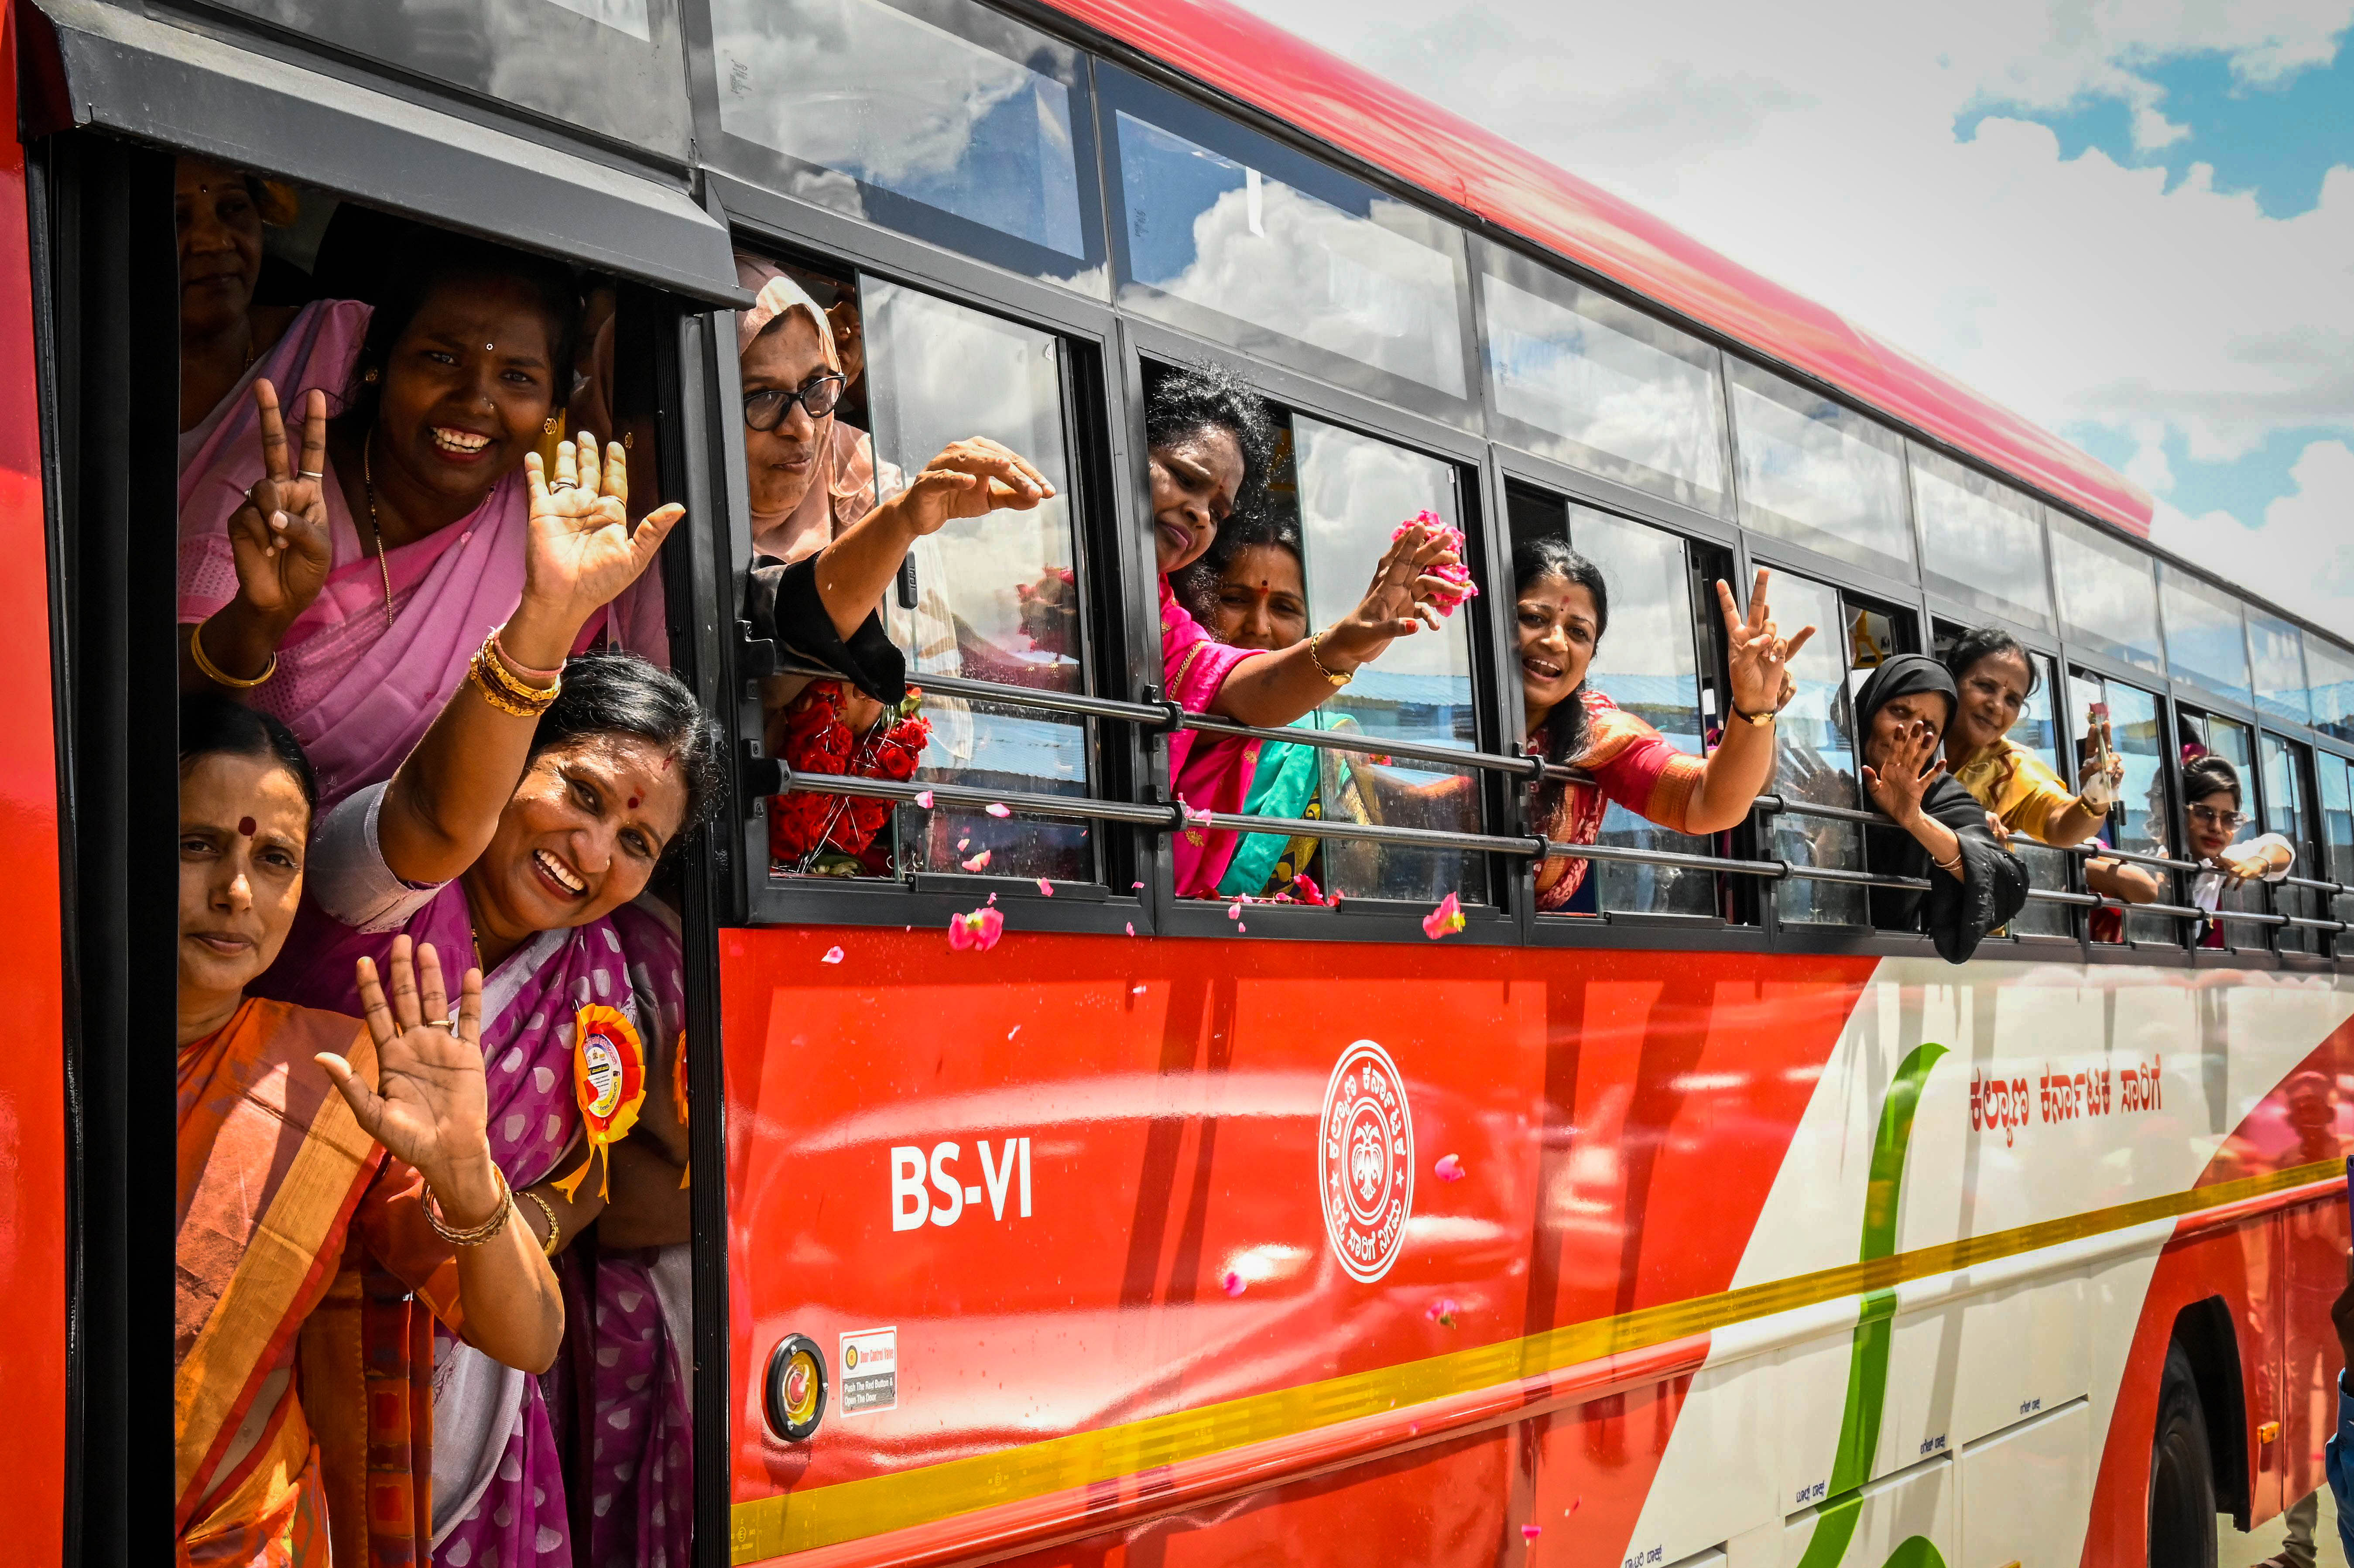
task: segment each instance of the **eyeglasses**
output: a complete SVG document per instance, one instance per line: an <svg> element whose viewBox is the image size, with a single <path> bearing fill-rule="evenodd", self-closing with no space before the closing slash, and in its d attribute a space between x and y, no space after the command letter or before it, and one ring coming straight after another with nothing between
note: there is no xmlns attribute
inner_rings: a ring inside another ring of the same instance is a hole
<svg viewBox="0 0 2354 1568"><path fill-rule="evenodd" d="M792 404L799 401L813 420L827 418L836 408L845 384L843 376L827 372L797 390L766 388L747 394L744 400L745 420L748 429L764 432L774 430L784 420Z"/></svg>
<svg viewBox="0 0 2354 1568"><path fill-rule="evenodd" d="M2248 815L2236 811L2220 811L2205 806L2193 804L2188 808L2188 814L2194 822L2224 831L2234 831L2250 821Z"/></svg>

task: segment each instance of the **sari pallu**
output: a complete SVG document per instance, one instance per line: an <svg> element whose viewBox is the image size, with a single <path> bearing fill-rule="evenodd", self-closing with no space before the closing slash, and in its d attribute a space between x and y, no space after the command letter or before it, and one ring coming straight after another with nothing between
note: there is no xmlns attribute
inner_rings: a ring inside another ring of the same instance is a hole
<svg viewBox="0 0 2354 1568"><path fill-rule="evenodd" d="M175 1559L184 1563L302 1563L326 1561L330 1496L361 1498L379 1484L398 1495L408 1483L409 1451L355 1478L333 1437L359 1418L346 1391L296 1377L298 1335L306 1344L343 1262L376 1257L452 1323L462 1323L451 1253L429 1236L418 1204L423 1183L365 1134L313 1056L323 1050L344 1053L365 1081L375 1079L374 1048L356 1018L249 999L217 1034L182 1052L178 1064L175 1266ZM408 1521L388 1509L377 1519L363 1505L348 1506L332 1520L345 1562L411 1562Z"/></svg>
<svg viewBox="0 0 2354 1568"><path fill-rule="evenodd" d="M502 961L483 981L482 1037L492 1157L518 1192L559 1172L583 1130L572 1068L579 1009L594 1004L614 1008L627 1016L654 1061L653 1039L675 1036L684 1022L683 983L676 938L665 914L643 905L627 906L586 926L541 932ZM586 1559L569 1530L562 1457L540 1380L499 1363L444 1334L433 1358L433 1561L458 1568L491 1561L557 1568ZM398 935L434 946L449 976L461 971L473 938L462 883L447 884L399 929L371 933L343 927L306 902L281 958L263 983L302 1000L356 1006L355 959L366 955L382 967ZM611 1463L630 1457L615 1444ZM683 1541L691 1517L676 1523Z"/></svg>
<svg viewBox="0 0 2354 1568"><path fill-rule="evenodd" d="M277 673L246 699L286 722L302 742L317 772L323 813L358 789L389 777L466 676L467 665L489 632L504 622L520 602L528 525L528 490L520 470L501 478L469 516L376 558L365 552L331 456L323 481L332 553L329 577L319 596L290 627L278 651ZM176 615L183 625L200 623L230 602L239 591L227 525L265 469L250 407L224 420L180 478ZM346 301L320 302L313 330L308 310L270 356L286 353L283 379L292 386L327 387L332 410L343 405L371 308ZM576 652L602 637L659 662L667 662L658 573L650 571L585 628ZM300 425L283 398L290 442L300 441ZM387 625L387 580L393 618Z"/></svg>
<svg viewBox="0 0 2354 1568"><path fill-rule="evenodd" d="M1218 642L1177 600L1164 575L1159 581L1159 599L1163 655L1163 695L1190 713L1207 713L1233 669L1257 652ZM1242 812L1260 754L1260 741L1213 736L1181 729L1168 735L1169 771L1175 798L1195 811ZM1171 838L1175 895L1179 897L1214 897L1238 841L1236 832L1186 824Z"/></svg>

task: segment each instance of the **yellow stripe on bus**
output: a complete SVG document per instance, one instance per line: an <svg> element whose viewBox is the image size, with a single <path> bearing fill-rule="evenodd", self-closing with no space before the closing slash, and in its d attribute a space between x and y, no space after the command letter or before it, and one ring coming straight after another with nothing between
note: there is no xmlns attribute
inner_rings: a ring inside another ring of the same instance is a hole
<svg viewBox="0 0 2354 1568"><path fill-rule="evenodd" d="M866 1478L737 1503L731 1510L731 1563L743 1564L935 1521L956 1514L1118 1479L1146 1470L1500 1384L1788 1310L2162 1220L2221 1207L2344 1174L2344 1163L2331 1160L1663 1305L1460 1351Z"/></svg>

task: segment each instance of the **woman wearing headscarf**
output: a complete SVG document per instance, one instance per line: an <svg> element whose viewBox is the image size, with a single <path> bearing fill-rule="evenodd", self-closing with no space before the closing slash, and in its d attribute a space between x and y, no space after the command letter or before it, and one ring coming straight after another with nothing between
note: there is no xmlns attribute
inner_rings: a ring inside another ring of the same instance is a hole
<svg viewBox="0 0 2354 1568"><path fill-rule="evenodd" d="M1893 825L1865 829L1867 863L1877 875L1927 879L1927 889L1873 887L1869 895L1872 924L1883 929L1927 929L1940 956L1954 964L1967 961L1983 938L2012 919L2027 901L2027 873L1990 832L1986 808L1946 772L1936 753L1960 702L1952 677L1940 662L1924 654L1899 654L1880 664L1856 694L1854 710L1866 794Z"/></svg>
<svg viewBox="0 0 2354 1568"><path fill-rule="evenodd" d="M530 507L521 465L546 432L572 377L578 303L571 275L561 264L445 236L421 236L376 309L355 301L323 302L292 326L278 347L301 401L281 405L279 380L256 378L249 418L226 418L182 478L178 569L183 690L221 688L285 721L313 757L325 808L391 773L461 683L484 634L514 612L522 588ZM666 636L653 601L633 593L605 608L580 634L666 659ZM291 444L281 408L297 411L300 449Z"/></svg>

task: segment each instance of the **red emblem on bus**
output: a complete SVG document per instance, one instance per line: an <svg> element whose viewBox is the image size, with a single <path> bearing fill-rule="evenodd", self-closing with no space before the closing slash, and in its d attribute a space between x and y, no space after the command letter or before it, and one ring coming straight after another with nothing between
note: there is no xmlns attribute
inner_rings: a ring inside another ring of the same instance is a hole
<svg viewBox="0 0 2354 1568"><path fill-rule="evenodd" d="M1359 1041L1343 1053L1328 1083L1320 1126L1319 1158L1321 1201L1328 1237L1351 1277L1371 1283L1385 1276L1402 1250L1405 1224L1411 1213L1414 1178L1413 1128L1402 1077L1383 1048L1372 1041Z"/></svg>

